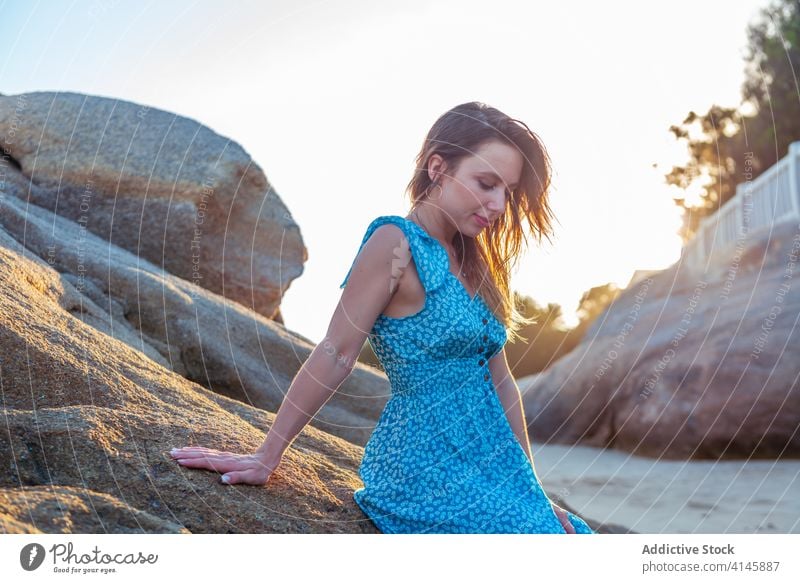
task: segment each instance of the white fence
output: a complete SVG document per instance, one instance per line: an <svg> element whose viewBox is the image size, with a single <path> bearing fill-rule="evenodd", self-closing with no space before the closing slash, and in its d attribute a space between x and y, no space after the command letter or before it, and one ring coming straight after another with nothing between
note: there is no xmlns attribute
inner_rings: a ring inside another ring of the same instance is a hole
<svg viewBox="0 0 800 583"><path fill-rule="evenodd" d="M738 244L745 244L747 238L780 222L791 220L800 220L800 140L790 144L788 154L777 163L765 171L755 180L748 180L737 185L735 196L729 200L714 214L703 219L694 239L683 249L682 259L692 271L702 271L714 255L720 253L725 254Z"/></svg>

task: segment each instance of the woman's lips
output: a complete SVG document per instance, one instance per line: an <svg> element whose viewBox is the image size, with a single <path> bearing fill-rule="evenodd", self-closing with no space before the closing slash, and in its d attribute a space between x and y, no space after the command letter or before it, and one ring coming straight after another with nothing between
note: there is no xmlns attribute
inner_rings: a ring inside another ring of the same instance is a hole
<svg viewBox="0 0 800 583"><path fill-rule="evenodd" d="M482 217L476 214L471 215L473 216L477 224L482 227L487 227L490 223L487 221Z"/></svg>

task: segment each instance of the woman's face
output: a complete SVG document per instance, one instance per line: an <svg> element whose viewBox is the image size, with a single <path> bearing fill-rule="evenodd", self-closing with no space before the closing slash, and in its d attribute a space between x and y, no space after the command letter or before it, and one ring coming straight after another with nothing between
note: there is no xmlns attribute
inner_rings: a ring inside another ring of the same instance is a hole
<svg viewBox="0 0 800 583"><path fill-rule="evenodd" d="M439 174L439 182L442 187L441 199L436 200L441 209L463 234L470 236L476 236L504 213L512 190L519 184L523 166L523 155L515 148L502 142L493 140L485 143L472 154L463 159L453 175ZM437 155L433 158L441 160Z"/></svg>

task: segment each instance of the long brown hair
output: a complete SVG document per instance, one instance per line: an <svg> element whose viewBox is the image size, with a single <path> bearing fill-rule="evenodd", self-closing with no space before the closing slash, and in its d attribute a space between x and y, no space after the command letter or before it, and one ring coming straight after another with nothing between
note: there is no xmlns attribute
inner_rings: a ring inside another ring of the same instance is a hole
<svg viewBox="0 0 800 583"><path fill-rule="evenodd" d="M553 215L548 203L551 175L550 159L540 139L525 123L483 103L473 101L456 106L439 117L430 129L416 160L416 170L406 189L414 209L427 197L432 184L427 170L430 157L436 153L444 159L447 174L455 173L461 161L474 153L487 141L497 140L517 149L523 157L523 167L519 185L511 193L504 215L474 238L459 236L453 243L468 281L506 327L509 340L522 338L517 332L522 326L534 322L518 311L509 288L510 274L519 257L523 240L527 243L526 232L531 232L540 244L543 236L551 241Z"/></svg>

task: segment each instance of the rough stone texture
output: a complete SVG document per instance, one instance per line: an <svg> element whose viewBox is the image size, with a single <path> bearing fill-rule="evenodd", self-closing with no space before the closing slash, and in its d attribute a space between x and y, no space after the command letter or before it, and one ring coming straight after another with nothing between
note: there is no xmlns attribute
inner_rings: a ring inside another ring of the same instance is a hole
<svg viewBox="0 0 800 583"><path fill-rule="evenodd" d="M237 143L186 117L123 100L72 93L36 92L0 97L0 143L27 181L14 194L73 220L104 239L154 263L172 273L231 299L269 318L274 318L282 297L292 280L301 274L307 255L298 226L258 165Z"/></svg>
<svg viewBox="0 0 800 583"><path fill-rule="evenodd" d="M308 425L288 450L282 463L264 487L221 485L218 473L179 468L167 453L171 447L193 444L250 453L262 442L274 415L212 392L181 377L126 344L99 331L73 315L77 290L51 267L27 253L13 238L0 228L0 370L3 392L4 439L0 440L0 488L49 485L83 487L106 494L130 506L133 520L136 509L194 532L375 532L374 528L352 499L352 491L361 484L356 471L363 452L362 448ZM20 528L21 517L11 515L8 528Z"/></svg>
<svg viewBox="0 0 800 583"><path fill-rule="evenodd" d="M799 272L800 226L795 222L780 225L697 274L689 273L680 262L625 291L589 329L581 345L541 373L519 379L531 439L547 443L575 443L620 449L642 455L681 459L759 458L797 457L800 453L800 328L800 291Z"/></svg>
<svg viewBox="0 0 800 583"><path fill-rule="evenodd" d="M129 506L113 496L103 493L70 486L24 486L17 488L0 488L0 532L7 534L26 534L121 533L125 534L152 533L189 534L189 530L173 522L156 517L149 513Z"/></svg>
<svg viewBox="0 0 800 583"><path fill-rule="evenodd" d="M90 233L81 244L93 251L83 256L83 275L106 271L108 280L94 290L99 303L81 293L81 279L56 271L76 259L64 249L75 247L69 222L29 204L26 221L20 213L22 203L12 197L0 198L0 287L0 365L5 439L0 440L0 490L7 497L0 504L0 524L6 532L184 532L341 532L377 532L352 499L352 492L361 485L357 472L364 449L309 425L298 436L265 487L220 485L217 473L180 468L167 453L172 446L196 445L249 453L261 444L275 415L205 389L173 372L159 342L128 342L139 332L136 327L125 328L120 322L130 321L120 288L138 289L136 313L148 314L159 301L165 313L185 317L181 301L202 315L227 310L229 326L232 314L244 308L199 288L191 295L191 285L141 260L135 268L130 254L113 246L100 253ZM38 256L38 221L44 217L55 230L57 243L50 264ZM281 331L295 348L301 342L275 323L262 318L256 324L269 336ZM380 412L375 399L363 399L364 389L356 378L350 386L361 392L364 411ZM625 532L624 528L585 519L597 532ZM21 225L27 225L26 249L10 233L20 233ZM69 488L90 490L83 499L71 494ZM339 414L356 417L344 404ZM373 372L363 370L364 378L379 377ZM189 330L198 323L191 321L179 330ZM95 500L93 515L85 507ZM564 507L575 512L565 501L555 498Z"/></svg>
<svg viewBox="0 0 800 583"><path fill-rule="evenodd" d="M5 438L0 443L0 528L7 533L168 532L377 532L352 499L352 491L361 485L357 472L363 449L390 392L384 374L361 363L290 447L278 469L263 487L221 485L217 473L180 468L167 453L172 446L198 445L245 453L261 444L290 383L315 346L282 325L278 303L290 280L301 273L306 254L297 228L256 165L239 146L189 119L122 101L67 93L38 93L0 97L0 247L0 381ZM623 528L586 520L597 532L624 532ZM200 212L204 212L198 247L191 246Z"/></svg>
<svg viewBox="0 0 800 583"><path fill-rule="evenodd" d="M216 392L269 411L276 412L293 378L315 346L311 341L262 316L171 274L83 229L77 224L15 197L0 195L0 228L15 240L20 254L36 257L60 274L59 285L63 290L58 300L63 309L98 331L122 341L162 366ZM360 364L311 422L317 427L361 446L366 443L390 392L388 382L382 371ZM14 181L6 181L6 191L16 188Z"/></svg>

